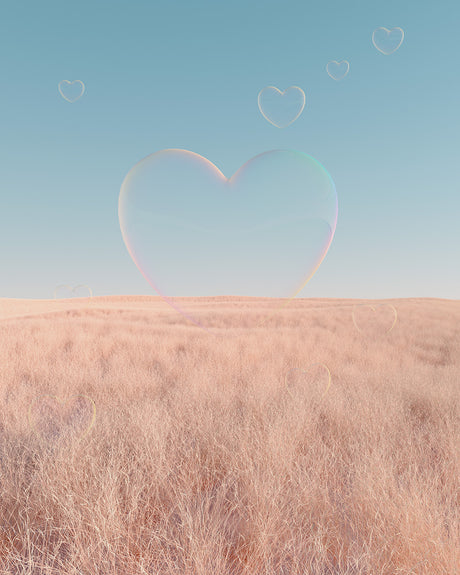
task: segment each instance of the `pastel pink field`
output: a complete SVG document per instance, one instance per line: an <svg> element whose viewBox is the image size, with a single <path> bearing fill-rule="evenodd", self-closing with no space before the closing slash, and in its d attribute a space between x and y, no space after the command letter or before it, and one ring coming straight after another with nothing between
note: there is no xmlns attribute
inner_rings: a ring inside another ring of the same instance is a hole
<svg viewBox="0 0 460 575"><path fill-rule="evenodd" d="M184 318L156 296L115 296L61 300L0 299L0 574L233 575L459 575L460 569L460 301L422 298L382 300L297 299L259 326L271 301L251 298L195 298L194 305L211 319L218 335L206 332ZM239 328L230 328L236 317L245 317Z"/></svg>

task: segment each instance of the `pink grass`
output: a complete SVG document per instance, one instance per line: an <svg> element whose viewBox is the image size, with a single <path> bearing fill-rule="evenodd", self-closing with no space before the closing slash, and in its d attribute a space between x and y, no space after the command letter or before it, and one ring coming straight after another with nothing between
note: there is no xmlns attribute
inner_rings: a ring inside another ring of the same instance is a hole
<svg viewBox="0 0 460 575"><path fill-rule="evenodd" d="M388 300L398 310L397 324L387 335L377 324L369 337L358 331L352 321L353 300L295 300L263 327L237 330L239 337L217 337L198 329L155 297L112 297L61 301L0 300L0 574L142 575L459 575L460 566L460 301L428 299ZM91 397L96 406L96 422L87 435L60 442L33 432L26 417L30 404L42 393L66 398L80 393ZM331 386L324 397L325 382L313 375L299 376L287 393L285 378L287 371L324 362L332 374ZM210 306L217 327L227 325L238 302L230 298L224 312ZM247 326L265 310L263 299L245 313Z"/></svg>

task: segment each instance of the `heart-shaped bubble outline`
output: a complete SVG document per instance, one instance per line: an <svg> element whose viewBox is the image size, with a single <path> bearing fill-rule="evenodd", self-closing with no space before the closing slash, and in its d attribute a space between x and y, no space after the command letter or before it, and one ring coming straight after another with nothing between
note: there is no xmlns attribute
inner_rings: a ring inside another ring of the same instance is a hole
<svg viewBox="0 0 460 575"><path fill-rule="evenodd" d="M61 95L65 100L71 103L75 102L82 97L85 91L85 87L84 83L80 80L69 81L67 80L63 80L58 84L58 88ZM81 84L82 90L80 95L73 99L69 99L62 91L61 86L63 84L72 85L74 84L77 83Z"/></svg>
<svg viewBox="0 0 460 575"><path fill-rule="evenodd" d="M288 374L294 371L298 371L302 374L311 375L310 369L316 366L320 366L325 368L328 374L328 384L325 391L321 396L321 400L323 399L330 387L332 378L331 377L331 373L329 369L325 364L320 362L311 364L305 368L292 368L288 370L285 376L284 384L287 392L294 401L296 399L289 389L288 380Z"/></svg>
<svg viewBox="0 0 460 575"><path fill-rule="evenodd" d="M333 61L329 61L326 67L326 70L329 76L333 79L337 81L339 81L346 77L348 74L350 69L350 65L348 61L347 60L343 60L339 62L335 60L331 60ZM330 64L335 64L339 66L344 63L348 66L347 67L346 72L341 75L340 77L336 77L330 72L329 68Z"/></svg>
<svg viewBox="0 0 460 575"><path fill-rule="evenodd" d="M404 33L403 29L399 27L395 27L391 29L387 29L386 27L379 27L374 30L372 36L372 41L375 48L385 55L389 55L393 53L399 49L403 42L404 38ZM380 30L384 30L388 36L394 31L401 31L401 39L398 45L392 50L388 52L383 50L376 44L375 39L375 33Z"/></svg>
<svg viewBox="0 0 460 575"><path fill-rule="evenodd" d="M366 335L366 332L360 329L356 323L355 314L355 309L362 307L370 307L374 314L376 313L375 307L371 304L358 304L353 307L352 314L352 319L354 324L356 328L361 334ZM395 325L397 321L397 310L392 304L380 303L374 305L377 307L391 307L394 313L395 318L392 325L388 330L384 332L384 336L385 335L391 332Z"/></svg>
<svg viewBox="0 0 460 575"><path fill-rule="evenodd" d="M306 100L305 92L301 88L297 86L291 86L283 91L280 90L274 86L266 86L259 92L258 97L258 106L261 113L265 119L277 128L282 129L290 125L297 120L302 113L305 106ZM296 116L288 123L284 125L279 125L274 122L265 114L261 105L261 98L264 91L270 89L274 90L279 94L284 97L289 90L296 90L301 92L303 101L302 106L300 110Z"/></svg>
<svg viewBox="0 0 460 575"><path fill-rule="evenodd" d="M42 442L49 443L38 430L32 420L32 411L33 407L45 398L50 398L54 400L63 407L70 404L74 400L81 397L88 399L92 406L92 416L91 421L85 431L81 434L75 437L76 441L81 441L85 437L86 437L94 425L96 417L96 405L92 398L83 394L74 395L66 400L61 400L58 396L47 394L43 394L36 398L31 404L28 411L28 421L31 429L39 439Z"/></svg>
<svg viewBox="0 0 460 575"><path fill-rule="evenodd" d="M84 284L80 284L73 287L67 284L59 284L55 289L53 293L54 293L54 299L71 299L69 298L57 298L56 293L58 289L66 287L70 293L75 293L77 289L82 287L88 289L90 294L89 297L92 298L93 294L92 290L88 285Z"/></svg>

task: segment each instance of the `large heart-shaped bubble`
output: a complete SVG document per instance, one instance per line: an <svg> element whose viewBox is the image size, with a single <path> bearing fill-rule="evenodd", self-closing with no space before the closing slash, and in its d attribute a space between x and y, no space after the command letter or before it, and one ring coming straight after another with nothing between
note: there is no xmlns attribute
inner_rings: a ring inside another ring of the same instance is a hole
<svg viewBox="0 0 460 575"><path fill-rule="evenodd" d="M250 325L252 311L266 317L268 307L277 309L298 293L315 273L325 256L332 241L337 221L337 196L332 178L321 164L305 153L287 150L266 152L249 160L228 180L214 164L203 157L187 150L169 149L149 155L134 166L127 175L122 185L119 198L119 218L122 235L131 257L146 279L167 302L198 325L208 329L212 327L240 327ZM283 298L262 301L264 310L253 307L262 305L260 300L231 300L228 296L251 296L259 298ZM225 321L215 317L214 311L229 308ZM214 296L227 296L212 300L206 299Z"/></svg>

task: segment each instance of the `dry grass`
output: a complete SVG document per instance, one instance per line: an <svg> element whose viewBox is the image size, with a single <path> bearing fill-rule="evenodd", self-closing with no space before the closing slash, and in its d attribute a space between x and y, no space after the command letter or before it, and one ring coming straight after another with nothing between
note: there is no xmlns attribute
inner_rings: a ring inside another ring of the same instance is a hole
<svg viewBox="0 0 460 575"><path fill-rule="evenodd" d="M460 302L434 299L390 300L399 313L395 329L368 337L356 330L351 319L352 300L297 300L261 328L239 330L239 337L216 337L189 324L157 298L140 297L44 302L0 299L0 574L165 575L455 575L460 573ZM80 393L92 397L97 409L96 422L84 438L75 435L59 440L28 424L27 411L40 394L52 394L64 399ZM285 376L291 370L319 362L327 365L332 375L330 390L321 398L325 383L312 371L288 382L293 393L286 393ZM217 325L225 325L238 303L232 300L220 314L211 306ZM264 310L262 300L252 315L247 311L247 323Z"/></svg>

